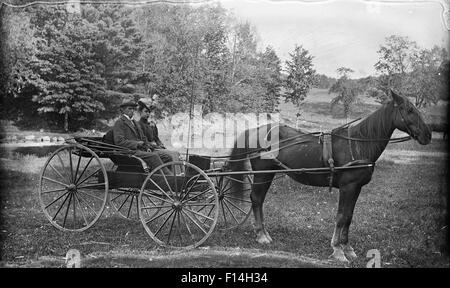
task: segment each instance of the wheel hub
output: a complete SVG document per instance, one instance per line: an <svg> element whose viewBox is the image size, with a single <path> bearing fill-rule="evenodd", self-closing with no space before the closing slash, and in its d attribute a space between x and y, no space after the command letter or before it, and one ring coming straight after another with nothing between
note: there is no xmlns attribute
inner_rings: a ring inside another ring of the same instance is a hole
<svg viewBox="0 0 450 288"><path fill-rule="evenodd" d="M173 209L178 210L176 211L180 211L182 208L182 203L180 201L176 200L177 201L174 201L172 205Z"/></svg>
<svg viewBox="0 0 450 288"><path fill-rule="evenodd" d="M67 191L70 193L73 193L77 191L77 186L75 184L71 184L67 187Z"/></svg>

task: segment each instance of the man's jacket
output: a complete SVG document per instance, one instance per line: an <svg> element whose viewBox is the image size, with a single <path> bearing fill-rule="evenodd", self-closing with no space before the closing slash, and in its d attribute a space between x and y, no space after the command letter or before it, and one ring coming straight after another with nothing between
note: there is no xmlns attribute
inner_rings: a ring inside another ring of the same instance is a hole
<svg viewBox="0 0 450 288"><path fill-rule="evenodd" d="M120 146L128 148L134 150L142 149L142 147L138 147L138 141L143 141L147 146L148 142L146 138L137 121L128 119L122 114L119 119L115 123L113 129L113 134L114 144Z"/></svg>

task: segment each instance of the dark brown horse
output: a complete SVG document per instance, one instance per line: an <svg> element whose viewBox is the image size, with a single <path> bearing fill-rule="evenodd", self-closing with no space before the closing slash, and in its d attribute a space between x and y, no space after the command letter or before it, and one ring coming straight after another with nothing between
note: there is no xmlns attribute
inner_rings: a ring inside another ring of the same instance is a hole
<svg viewBox="0 0 450 288"><path fill-rule="evenodd" d="M403 131L424 146L431 141L431 133L428 126L424 122L420 113L408 99L391 91L392 100L382 106L357 124L336 128L331 132L332 144L332 155L335 167L365 163L375 163L386 147L395 129ZM313 133L306 133L290 127L279 125L278 129L279 147L278 154L275 160L258 157L250 157L252 171L273 170L328 167L323 160L323 148L318 136ZM373 172L374 166L368 166L360 168L336 171L332 179L332 186L339 189L339 199L335 227L331 242L333 250L332 257L341 261L356 258L356 254L348 242L348 234L353 214L354 208L362 187L370 182ZM252 208L255 219L255 231L258 243L271 243L272 239L264 226L263 213L263 203L267 192L276 173L254 174L254 186L251 194ZM330 173L286 173L295 181L308 185L325 187L330 185ZM258 148L234 148L231 154L231 158L230 169L234 171L244 170L244 161L236 161L245 157L248 152L260 151L262 144L258 141ZM258 135L248 130L239 137L245 137L246 143L250 142L249 135ZM232 181L236 184L234 188L238 189L239 181ZM268 127L261 126L255 129L264 128L268 132ZM241 138L238 143L243 143Z"/></svg>

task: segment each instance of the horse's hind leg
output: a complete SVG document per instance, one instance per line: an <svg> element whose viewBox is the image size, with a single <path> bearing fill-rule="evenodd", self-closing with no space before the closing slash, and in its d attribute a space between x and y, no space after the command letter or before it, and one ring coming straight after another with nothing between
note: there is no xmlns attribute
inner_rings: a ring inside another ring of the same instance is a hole
<svg viewBox="0 0 450 288"><path fill-rule="evenodd" d="M264 200L267 192L270 186L272 181L275 174L256 174L254 178L254 183L251 195L252 204L252 208L255 219L255 231L257 235L257 242L263 244L267 244L272 242L272 239L267 231L264 226L263 205Z"/></svg>
<svg viewBox="0 0 450 288"><path fill-rule="evenodd" d="M352 247L348 243L348 237L349 227L351 223L353 215L354 208L358 197L361 190L361 186L354 184L350 184L340 188L339 197L338 210L336 218L336 223L331 243L333 250L333 254L330 256L338 260L346 262L349 260L347 258L353 259L357 257Z"/></svg>

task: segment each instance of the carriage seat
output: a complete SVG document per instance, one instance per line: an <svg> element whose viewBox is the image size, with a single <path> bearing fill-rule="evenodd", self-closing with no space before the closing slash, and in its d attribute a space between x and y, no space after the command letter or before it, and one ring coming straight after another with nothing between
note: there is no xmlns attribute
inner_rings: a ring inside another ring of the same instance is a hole
<svg viewBox="0 0 450 288"><path fill-rule="evenodd" d="M148 167L147 163L138 157L131 155L119 155L109 154L108 157L117 167L116 172L127 172L146 173L151 171L152 167ZM109 129L103 137L101 141L108 144L115 145L114 140L113 129Z"/></svg>

